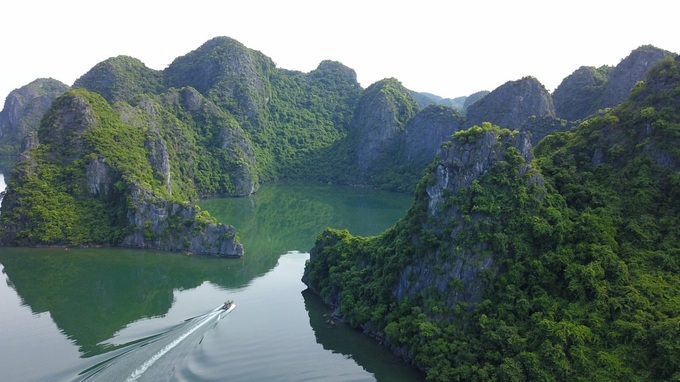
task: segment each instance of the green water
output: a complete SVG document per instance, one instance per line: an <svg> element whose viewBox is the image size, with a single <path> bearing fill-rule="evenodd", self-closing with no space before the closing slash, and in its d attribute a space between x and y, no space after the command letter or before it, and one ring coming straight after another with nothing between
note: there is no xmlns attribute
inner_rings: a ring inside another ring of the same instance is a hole
<svg viewBox="0 0 680 382"><path fill-rule="evenodd" d="M265 380L300 381L304 380L405 381L422 380L422 375L395 359L391 354L357 331L328 321L329 309L300 282L308 250L324 227L346 228L355 234L372 235L382 232L403 215L411 200L411 196L355 188L302 184L265 185L255 196L247 198L206 200L199 204L221 221L235 226L247 254L241 259L222 259L161 252L118 249L44 249L0 248L0 264L5 280L0 286L1 326L0 381L65 380L122 380L161 349L170 349L141 376L139 380L205 381L210 380L254 381ZM200 330L190 327L226 299L236 300L237 308L221 320L201 322Z"/></svg>

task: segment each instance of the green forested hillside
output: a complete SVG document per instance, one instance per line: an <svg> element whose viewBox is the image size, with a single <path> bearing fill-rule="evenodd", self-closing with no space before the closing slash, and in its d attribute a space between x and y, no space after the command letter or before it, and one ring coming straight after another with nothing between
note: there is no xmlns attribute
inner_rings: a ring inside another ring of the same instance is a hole
<svg viewBox="0 0 680 382"><path fill-rule="evenodd" d="M517 134L488 124L455 134L444 149L468 151L469 161L444 156L435 160L416 191L414 203L406 217L385 233L375 238L353 237L350 233L328 229L318 239L302 279L340 312L349 323L363 328L427 371L429 381L473 380L556 380L610 381L615 380L680 380L680 151L680 62L667 57L635 88L627 101L604 116L586 121L575 131L548 136L535 148L533 159L521 150ZM476 173L469 169L489 164L488 171ZM497 157L492 163L484 162L489 153Z"/></svg>
<svg viewBox="0 0 680 382"><path fill-rule="evenodd" d="M21 161L13 171L8 183L9 191L3 202L3 211L0 217L4 242L19 245L54 244L75 245L113 243L121 240L130 228L125 222L125 216L129 202L126 189L133 183L143 184L165 196L169 196L155 177L147 159L144 147L144 132L122 122L111 107L101 96L80 89L69 91L57 99L43 121L38 136L41 144L33 149L30 160ZM101 162L99 158L106 158L106 164L111 170L96 178L108 178L107 184L113 185L110 189L99 189L101 180L87 181L87 167Z"/></svg>
<svg viewBox="0 0 680 382"><path fill-rule="evenodd" d="M278 69L269 58L259 52L247 48L235 40L219 36L207 42L194 51L175 60L164 72L167 84L172 87L191 86L237 119L252 140L257 160L257 166L260 178L265 181L281 178L301 178L301 168L320 156L319 152L340 139L345 135L358 98L362 90L357 81L355 72L339 63L325 60L311 73L303 73Z"/></svg>
<svg viewBox="0 0 680 382"><path fill-rule="evenodd" d="M0 216L0 244L19 246L48 245L80 246L87 245L115 245L183 251L222 256L242 256L243 249L236 239L233 227L217 224L211 216L185 201L196 191L195 187L170 178L171 171L166 145L160 141L161 130L153 123L141 127L135 124L149 115L127 104L115 104L121 109L113 108L101 95L82 89L71 89L56 99L41 123L37 139L11 173ZM205 153L197 152L200 161ZM163 112L155 103L157 113ZM178 128L174 133L182 133ZM185 138L195 138L189 134Z"/></svg>
<svg viewBox="0 0 680 382"><path fill-rule="evenodd" d="M127 56L116 56L108 59L96 65L87 73L75 81L72 87L90 89L97 92L109 102L113 103L117 101L127 101L139 94L148 93L153 94L161 92L164 89L162 73L146 67L141 61L135 58Z"/></svg>

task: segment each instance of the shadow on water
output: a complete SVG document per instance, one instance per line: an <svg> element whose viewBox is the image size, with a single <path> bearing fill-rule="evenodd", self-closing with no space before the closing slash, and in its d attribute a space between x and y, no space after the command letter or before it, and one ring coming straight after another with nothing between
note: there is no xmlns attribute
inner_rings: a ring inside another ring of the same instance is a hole
<svg viewBox="0 0 680 382"><path fill-rule="evenodd" d="M324 349L347 356L352 358L368 372L374 375L377 381L425 381L425 376L421 373L405 364L395 356L386 352L384 347L378 344L375 340L368 337L361 332L331 318L332 310L316 295L308 289L302 292L306 310L309 315L310 324L314 332L317 342L322 345Z"/></svg>
<svg viewBox="0 0 680 382"><path fill-rule="evenodd" d="M0 248L0 260L9 283L33 313L49 312L56 325L77 344L81 353L87 357L107 351L99 344L130 323L140 319L165 315L173 304L173 291L194 288L207 281L226 289L243 287L275 267L281 254L294 250L308 251L317 235L327 226L349 229L357 234L368 235L376 234L387 228L403 215L410 198L406 195L363 190L320 185L266 185L255 195L248 198L206 200L200 205L220 220L235 225L246 250L243 259L226 259L162 252L103 248L81 249L45 248Z"/></svg>
<svg viewBox="0 0 680 382"><path fill-rule="evenodd" d="M173 303L174 291L195 288L206 281L228 288L242 287L251 281L251 277L243 272L241 260L186 256L181 254L117 249L55 249L0 248L0 261L8 282L34 314L49 311L54 322L78 347L83 356L88 357L110 350L100 344L130 323L140 319L161 316L168 312Z"/></svg>

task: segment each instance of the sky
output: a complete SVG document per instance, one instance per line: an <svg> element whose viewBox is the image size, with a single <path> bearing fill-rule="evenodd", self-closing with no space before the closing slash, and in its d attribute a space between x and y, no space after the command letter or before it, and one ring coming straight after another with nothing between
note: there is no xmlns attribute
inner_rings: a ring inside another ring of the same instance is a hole
<svg viewBox="0 0 680 382"><path fill-rule="evenodd" d="M309 72L325 59L338 61L355 70L360 84L364 88L384 78L396 78L409 90L432 93L447 98L466 96L481 90L493 90L502 84L529 76L537 78L549 91L553 91L563 79L582 66L616 65L637 47L648 44L680 54L677 18L669 0L648 0L641 2L594 0L511 1L483 0L421 0L415 1L349 0L335 1L313 0L221 0L191 0L182 2L146 0L87 1L83 0L11 0L0 6L0 101L10 92L39 78L53 78L69 85L101 61L120 55L134 56L152 69L163 70L176 58L194 50L213 37L228 36L271 58L279 68Z"/></svg>

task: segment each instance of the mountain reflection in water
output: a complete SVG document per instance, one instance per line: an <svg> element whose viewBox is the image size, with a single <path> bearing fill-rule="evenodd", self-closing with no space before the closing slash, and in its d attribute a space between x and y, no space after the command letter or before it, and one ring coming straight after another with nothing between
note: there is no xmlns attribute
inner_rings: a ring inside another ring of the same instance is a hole
<svg viewBox="0 0 680 382"><path fill-rule="evenodd" d="M300 278L314 238L327 226L346 228L355 234L375 235L389 227L404 214L411 200L411 196L360 189L319 185L266 185L251 198L203 200L200 205L222 222L234 225L247 251L243 259L222 259L163 252L105 248L76 249L54 248L0 248L0 266L6 282L0 288L3 312L0 316L0 342L6 350L0 361L0 379L12 381L106 379L124 380L143 368L139 380L165 379L191 381L216 380L250 381L265 378L269 380L326 380L331 379L403 381L422 380L416 372L395 360L388 351L353 329L341 326L326 327L322 317L328 308L306 292ZM218 322L209 312L227 299L233 299L239 308ZM142 366L161 354L147 369Z"/></svg>

